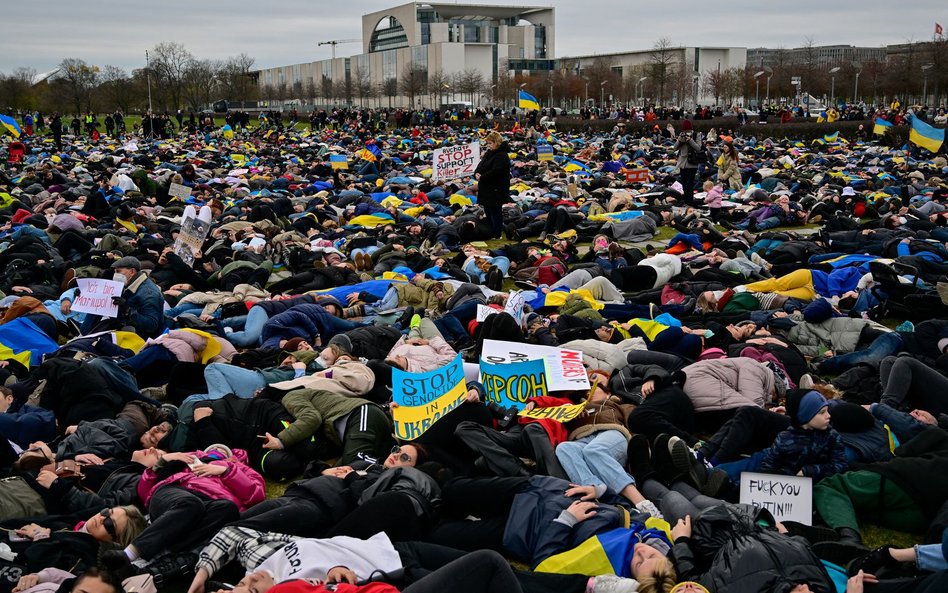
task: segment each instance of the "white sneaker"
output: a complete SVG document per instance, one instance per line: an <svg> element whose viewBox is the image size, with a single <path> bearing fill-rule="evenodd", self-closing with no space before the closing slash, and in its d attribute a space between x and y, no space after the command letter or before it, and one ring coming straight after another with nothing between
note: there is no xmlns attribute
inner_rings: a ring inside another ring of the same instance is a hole
<svg viewBox="0 0 948 593"><path fill-rule="evenodd" d="M639 584L635 579L625 578L614 575L599 575L594 577L592 593L633 593L638 592Z"/></svg>
<svg viewBox="0 0 948 593"><path fill-rule="evenodd" d="M812 390L814 386L814 381L813 377L809 374L805 374L801 376L799 383L799 388L803 389Z"/></svg>
<svg viewBox="0 0 948 593"><path fill-rule="evenodd" d="M658 519L664 519L664 516L654 504L652 501L646 499L639 503L635 505L636 509L641 512L649 514L652 517Z"/></svg>

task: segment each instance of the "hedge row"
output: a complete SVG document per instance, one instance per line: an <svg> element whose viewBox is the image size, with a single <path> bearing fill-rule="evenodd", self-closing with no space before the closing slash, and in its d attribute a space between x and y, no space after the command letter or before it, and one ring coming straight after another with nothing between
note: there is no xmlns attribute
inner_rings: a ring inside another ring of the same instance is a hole
<svg viewBox="0 0 948 593"><path fill-rule="evenodd" d="M798 119L786 124L762 124L752 123L739 127L736 117L725 117L708 120L695 120L692 125L697 132L707 133L712 127L719 133L739 129L738 134L744 137L771 138L787 138L796 140L811 141L838 132L842 138L852 139L861 124L871 133L872 124L870 120L852 121L839 121L832 123L817 123L811 120ZM593 133L602 132L611 132L616 124L617 120L585 120L573 117L561 117L556 119L556 129L561 132L574 133L589 130ZM627 132L634 135L651 130L656 124L663 127L671 122L680 131L681 121L664 120L655 122L639 122L625 121ZM492 127L495 122L487 120L475 119L448 123L454 127ZM892 131L899 143L907 142L909 129L904 125ZM509 130L513 125L512 121L502 120L502 128Z"/></svg>

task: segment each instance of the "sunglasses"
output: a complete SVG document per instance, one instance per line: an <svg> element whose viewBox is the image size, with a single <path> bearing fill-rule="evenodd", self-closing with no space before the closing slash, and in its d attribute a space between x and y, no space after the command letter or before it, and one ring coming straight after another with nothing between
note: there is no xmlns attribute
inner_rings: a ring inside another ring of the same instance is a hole
<svg viewBox="0 0 948 593"><path fill-rule="evenodd" d="M106 531L112 539L114 541L116 541L118 536L115 523L111 517L112 509L108 508L103 510L98 514L103 517L103 525Z"/></svg>
<svg viewBox="0 0 948 593"><path fill-rule="evenodd" d="M404 463L409 463L413 462L413 458L409 454L402 452L401 447L396 445L392 448L391 453L395 455L398 455L397 459Z"/></svg>

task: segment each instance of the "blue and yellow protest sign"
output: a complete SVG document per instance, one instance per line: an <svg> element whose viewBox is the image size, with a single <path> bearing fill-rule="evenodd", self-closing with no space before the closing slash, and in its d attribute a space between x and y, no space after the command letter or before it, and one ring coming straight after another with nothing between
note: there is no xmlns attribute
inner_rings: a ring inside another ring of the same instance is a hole
<svg viewBox="0 0 948 593"><path fill-rule="evenodd" d="M331 168L334 170L339 169L344 170L348 170L348 163L346 155L330 155L329 160L330 160Z"/></svg>
<svg viewBox="0 0 948 593"><path fill-rule="evenodd" d="M397 368L393 369L392 384L393 400L392 411L396 438L405 441L416 439L436 422L465 401L467 394L462 358L459 354L452 362L445 366L425 373L408 373Z"/></svg>
<svg viewBox="0 0 948 593"><path fill-rule="evenodd" d="M547 144L538 144L536 148L537 158L538 161L541 162L553 161L554 159L553 147Z"/></svg>
<svg viewBox="0 0 948 593"><path fill-rule="evenodd" d="M542 359L504 364L495 364L484 360L480 361L481 380L488 400L498 403L506 408L512 406L521 411L526 405L528 398L546 396L548 392L545 363Z"/></svg>

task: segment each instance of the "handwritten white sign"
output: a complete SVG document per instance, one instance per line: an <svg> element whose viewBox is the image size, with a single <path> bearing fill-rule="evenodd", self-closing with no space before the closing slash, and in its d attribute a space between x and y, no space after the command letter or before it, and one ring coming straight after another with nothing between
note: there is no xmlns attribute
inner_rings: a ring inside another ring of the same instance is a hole
<svg viewBox="0 0 948 593"><path fill-rule="evenodd" d="M72 305L72 310L77 312L98 315L109 318L115 318L118 314L118 306L113 303L113 297L121 297L124 287L120 281L86 278L77 279L79 294Z"/></svg>
<svg viewBox="0 0 948 593"><path fill-rule="evenodd" d="M469 144L433 150L433 180L449 179L473 175L480 161L480 143L476 141Z"/></svg>
<svg viewBox="0 0 948 593"><path fill-rule="evenodd" d="M790 476L742 471L740 481L740 503L766 509L779 521L791 520L807 525L812 524L812 479L808 477Z"/></svg>
<svg viewBox="0 0 948 593"><path fill-rule="evenodd" d="M497 309L489 306L479 304L477 307L476 321L479 323L484 321L489 316L501 312Z"/></svg>
<svg viewBox="0 0 948 593"><path fill-rule="evenodd" d="M523 293L520 291L511 291L505 305L504 311L508 313L522 326L523 324L525 299Z"/></svg>
<svg viewBox="0 0 948 593"><path fill-rule="evenodd" d="M590 389L590 384L583 361L582 352L548 346L493 340L483 340L482 360L494 364L512 363L530 360L544 360L546 365L548 391Z"/></svg>
<svg viewBox="0 0 948 593"><path fill-rule="evenodd" d="M169 196L175 197L182 200L185 200L189 198L192 192L192 189L184 185L175 183L171 183L168 192Z"/></svg>

